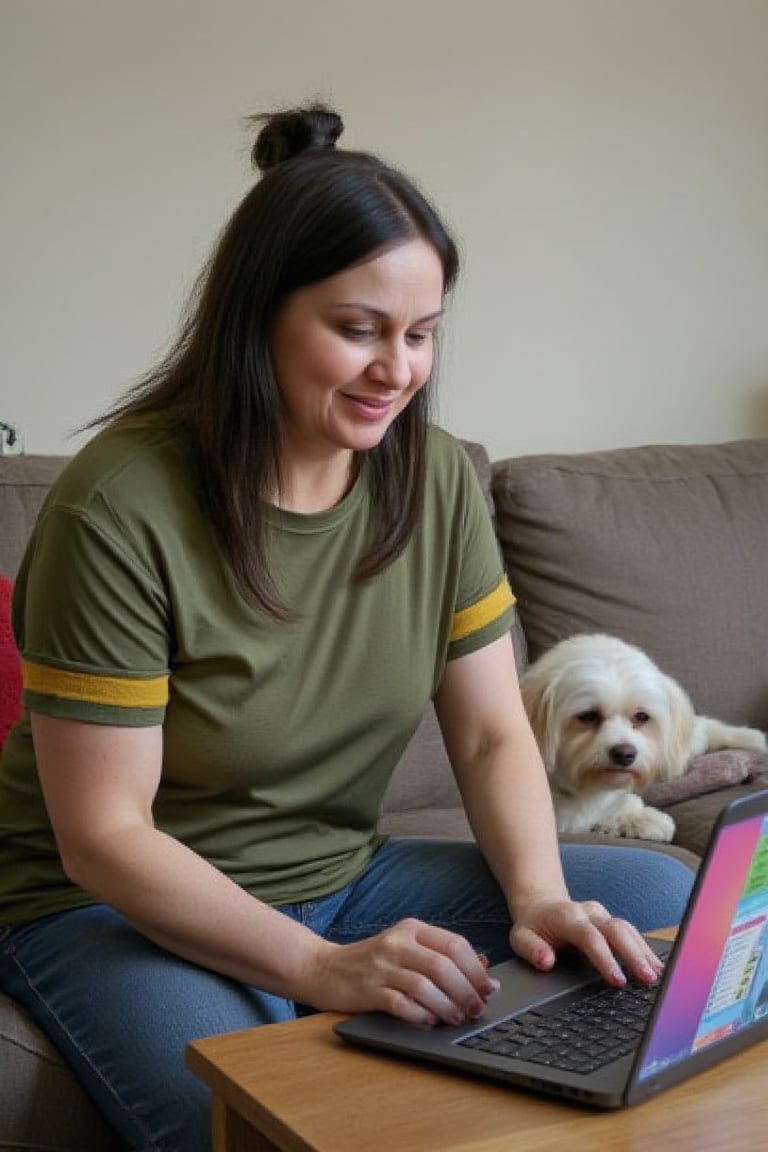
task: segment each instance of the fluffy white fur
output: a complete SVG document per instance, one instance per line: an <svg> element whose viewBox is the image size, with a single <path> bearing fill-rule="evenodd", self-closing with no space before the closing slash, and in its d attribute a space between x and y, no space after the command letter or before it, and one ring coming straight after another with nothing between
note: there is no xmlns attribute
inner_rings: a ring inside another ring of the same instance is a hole
<svg viewBox="0 0 768 1152"><path fill-rule="evenodd" d="M560 642L529 667L521 679L522 697L549 777L559 830L564 833L599 831L613 835L671 842L675 824L669 815L644 804L641 793L653 783L682 776L691 758L707 751L736 747L764 752L768 747L765 734L755 729L731 726L695 713L688 695L676 681L661 671L645 652L613 636L583 633Z"/></svg>

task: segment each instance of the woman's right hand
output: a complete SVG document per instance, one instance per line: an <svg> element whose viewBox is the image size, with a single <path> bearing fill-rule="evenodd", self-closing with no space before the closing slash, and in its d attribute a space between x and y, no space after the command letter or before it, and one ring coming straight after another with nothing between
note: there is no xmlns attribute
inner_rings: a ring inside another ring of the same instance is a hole
<svg viewBox="0 0 768 1152"><path fill-rule="evenodd" d="M323 1009L350 1012L381 1010L417 1024L454 1023L479 1015L494 988L481 961L464 937L413 919L401 921L373 937L353 944L332 944L274 908L261 903L186 846L154 827L152 811L162 767L162 730L158 728L120 728L32 714L32 724L39 775L66 874L98 900L112 906L152 940L173 953L265 991Z"/></svg>
<svg viewBox="0 0 768 1152"><path fill-rule="evenodd" d="M415 919L405 919L371 937L355 943L338 945L320 939L306 975L308 984L307 1003L317 1008L351 1013L378 1010L418 1025L429 1026L439 1023L458 1025L481 1015L489 998L499 987L487 974L487 961L476 954L467 940L460 935Z"/></svg>

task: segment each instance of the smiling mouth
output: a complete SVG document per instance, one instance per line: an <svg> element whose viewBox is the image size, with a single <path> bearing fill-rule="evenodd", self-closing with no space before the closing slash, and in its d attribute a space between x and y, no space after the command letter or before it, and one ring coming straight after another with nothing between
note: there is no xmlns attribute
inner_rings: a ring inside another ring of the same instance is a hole
<svg viewBox="0 0 768 1152"><path fill-rule="evenodd" d="M371 419L379 419L383 416L387 415L391 410L392 405L391 401L386 401L370 397L345 394L347 401L361 414Z"/></svg>

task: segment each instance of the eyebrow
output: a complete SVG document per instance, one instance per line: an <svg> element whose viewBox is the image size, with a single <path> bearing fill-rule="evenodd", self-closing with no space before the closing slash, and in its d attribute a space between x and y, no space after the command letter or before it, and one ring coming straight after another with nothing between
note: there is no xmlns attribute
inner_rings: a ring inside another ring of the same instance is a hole
<svg viewBox="0 0 768 1152"><path fill-rule="evenodd" d="M384 319L389 318L389 313L372 305L357 301L341 301L330 304L332 308L340 310L353 309L357 309ZM421 324L442 318L444 310L440 309L413 322L416 324Z"/></svg>

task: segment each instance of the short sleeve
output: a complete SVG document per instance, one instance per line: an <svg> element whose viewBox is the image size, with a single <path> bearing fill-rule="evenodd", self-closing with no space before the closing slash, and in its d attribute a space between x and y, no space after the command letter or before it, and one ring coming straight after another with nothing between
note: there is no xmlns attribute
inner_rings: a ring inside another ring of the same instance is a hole
<svg viewBox="0 0 768 1152"><path fill-rule="evenodd" d="M453 659L476 650L499 638L512 627L515 614L515 600L506 577L493 525L477 474L466 453L458 446L462 459L461 490L462 511L461 528L461 562L457 600L451 624L447 657Z"/></svg>
<svg viewBox="0 0 768 1152"><path fill-rule="evenodd" d="M100 522L81 508L54 507L43 514L35 530L16 583L13 607L14 634L21 653L25 707L42 713L99 723L141 726L162 723L167 702L170 628L167 600L160 575L142 562L131 546L131 537L109 524L107 516Z"/></svg>

